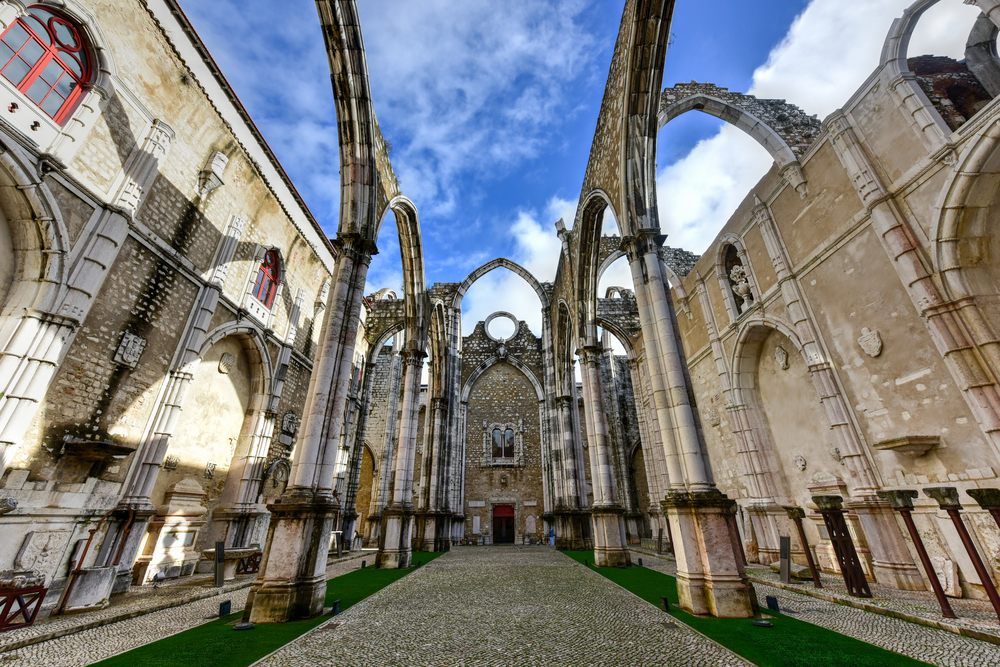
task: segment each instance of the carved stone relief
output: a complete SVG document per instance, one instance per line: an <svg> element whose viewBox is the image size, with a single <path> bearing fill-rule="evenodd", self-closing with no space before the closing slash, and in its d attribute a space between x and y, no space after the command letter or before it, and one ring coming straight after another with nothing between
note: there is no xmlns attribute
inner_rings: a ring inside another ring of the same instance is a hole
<svg viewBox="0 0 1000 667"><path fill-rule="evenodd" d="M789 367L788 355L786 351L781 347L776 347L774 351L775 359L779 365L782 370L787 370Z"/></svg>
<svg viewBox="0 0 1000 667"><path fill-rule="evenodd" d="M129 367L134 369L147 343L146 339L130 332L124 332L120 343L113 358L115 362Z"/></svg>
<svg viewBox="0 0 1000 667"><path fill-rule="evenodd" d="M807 466L807 462L805 458L800 455L796 455L793 460L797 468L801 471L805 471Z"/></svg>
<svg viewBox="0 0 1000 667"><path fill-rule="evenodd" d="M213 462L208 462L206 466L204 474L204 478L209 479L213 479L217 465L217 463Z"/></svg>
<svg viewBox="0 0 1000 667"><path fill-rule="evenodd" d="M719 426L721 423L721 419L717 411L713 409L708 412L706 416L707 420L711 426Z"/></svg>
<svg viewBox="0 0 1000 667"><path fill-rule="evenodd" d="M174 470L178 467L179 461L179 456L175 454L171 454L165 457L163 464L163 468L167 470Z"/></svg>
<svg viewBox="0 0 1000 667"><path fill-rule="evenodd" d="M236 358L233 354L226 352L221 356L218 369L220 373L225 374L229 373L236 362Z"/></svg>
<svg viewBox="0 0 1000 667"><path fill-rule="evenodd" d="M883 344L878 330L871 330L867 327L863 327L861 336L857 339L858 343L864 352L873 358L879 356L883 348Z"/></svg>

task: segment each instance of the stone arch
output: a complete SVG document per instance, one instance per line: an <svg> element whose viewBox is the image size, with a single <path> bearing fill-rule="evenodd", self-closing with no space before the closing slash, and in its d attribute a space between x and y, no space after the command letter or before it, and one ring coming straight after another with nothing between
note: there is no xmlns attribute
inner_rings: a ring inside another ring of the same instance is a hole
<svg viewBox="0 0 1000 667"><path fill-rule="evenodd" d="M616 323L608 319L597 317L597 324L605 331L605 335L613 335L622 345L625 349L627 357L631 360L636 358L636 353L632 337ZM605 340L602 340L602 346Z"/></svg>
<svg viewBox="0 0 1000 667"><path fill-rule="evenodd" d="M448 332L446 324L447 319L445 314L443 302L439 300L435 302L431 311L428 336L430 356L429 383L429 398L444 398L447 387L447 348Z"/></svg>
<svg viewBox="0 0 1000 667"><path fill-rule="evenodd" d="M965 51L965 59L968 68L992 97L1000 94L1000 59L997 52L997 38L1000 28L984 15L980 15L974 24L967 40Z"/></svg>
<svg viewBox="0 0 1000 667"><path fill-rule="evenodd" d="M907 63L907 53L910 39L923 14L941 0L917 0L903 12L902 16L894 20L886 37L880 57L881 78L891 92L901 113L906 117L928 151L933 152L945 146L952 132L922 89L917 83Z"/></svg>
<svg viewBox="0 0 1000 667"><path fill-rule="evenodd" d="M756 363L757 358L754 348L773 331L777 331L786 337L793 345L808 367L814 364L816 360L811 360L806 353L802 342L792 328L787 324L779 320L768 317L754 317L743 322L739 331L732 355L731 368L734 403L738 406L743 405L742 395L743 385L740 381L746 373L756 372L752 365Z"/></svg>
<svg viewBox="0 0 1000 667"><path fill-rule="evenodd" d="M580 347L597 344L596 320L598 287L602 264L600 260L600 243L604 211L609 208L614 212L614 208L606 193L600 190L594 190L587 195L577 217L577 231L578 246L577 271L574 300L577 309L575 334L578 338ZM620 229L624 235L622 222L616 214Z"/></svg>
<svg viewBox="0 0 1000 667"><path fill-rule="evenodd" d="M511 356L501 359L494 355L480 363L472 372L462 388L461 399L461 403L467 403L471 392L476 382L482 374L491 367L500 363L506 363L518 370L529 380L535 390L539 402L544 402L545 398L545 393L542 385L531 369L517 358Z"/></svg>
<svg viewBox="0 0 1000 667"><path fill-rule="evenodd" d="M969 377L995 377L1000 367L1000 312L990 304L1000 286L1000 263L993 259L1000 246L1000 240L992 230L992 222L1000 209L1000 196L995 185L1000 176L1000 125L993 124L969 146L961 158L940 202L940 213L931 231L934 268L940 277L944 300L957 305L957 313L964 322L964 335L945 341L947 353ZM997 414L1000 410L994 400L984 398L975 402ZM979 354L968 354L960 350L971 345L979 350Z"/></svg>
<svg viewBox="0 0 1000 667"><path fill-rule="evenodd" d="M18 147L11 145L0 154L0 208L10 230L14 264L10 283L6 295L0 295L0 342L7 338L9 321L20 319L20 313L26 308L50 313L54 313L64 286L68 280L66 260L70 247L69 236L58 206L46 185L36 176L32 163Z"/></svg>
<svg viewBox="0 0 1000 667"><path fill-rule="evenodd" d="M202 359L213 345L226 337L233 336L237 337L243 342L243 346L251 365L253 382L250 409L264 410L272 384L273 372L270 358L267 352L266 342L262 333L257 327L236 322L229 322L218 327L207 334L205 341L199 351L198 358Z"/></svg>
<svg viewBox="0 0 1000 667"><path fill-rule="evenodd" d="M405 322L399 321L394 323L384 330L378 333L370 349L369 357L367 363L369 368L374 368L378 358L383 348L390 338L405 330ZM366 378L371 376L370 372L366 372Z"/></svg>
<svg viewBox="0 0 1000 667"><path fill-rule="evenodd" d="M461 304L465 294L472 285L483 276L497 268L505 268L519 276L532 287L538 296L543 310L549 307L549 298L538 280L527 270L511 260L500 257L492 260L484 264L468 275L455 292L451 307L457 310L461 310Z"/></svg>
<svg viewBox="0 0 1000 667"><path fill-rule="evenodd" d="M424 262L418 212L413 202L403 195L398 195L390 201L375 231L375 241L384 219L391 211L396 218L403 272L405 315L407 343L421 351L426 348L427 322L427 304Z"/></svg>
<svg viewBox="0 0 1000 667"><path fill-rule="evenodd" d="M662 91L658 118L658 130L681 114L694 110L714 116L742 130L754 139L772 156L783 178L804 198L808 195L808 185L797 158L806 151L821 130L820 122L797 107L780 100L762 100L710 84L693 84L679 84ZM774 129L777 122L789 123L780 131Z"/></svg>
<svg viewBox="0 0 1000 667"><path fill-rule="evenodd" d="M573 332L571 311L565 300L560 300L556 309L556 316L553 333L554 339L553 343L556 387L557 396L572 396L573 366L572 355L576 348Z"/></svg>

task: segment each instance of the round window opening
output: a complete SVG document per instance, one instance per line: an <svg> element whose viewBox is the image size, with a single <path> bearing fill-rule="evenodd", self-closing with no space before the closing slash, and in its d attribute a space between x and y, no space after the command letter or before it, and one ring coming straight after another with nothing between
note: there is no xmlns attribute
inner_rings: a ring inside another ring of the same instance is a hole
<svg viewBox="0 0 1000 667"><path fill-rule="evenodd" d="M518 330L518 321L512 314L505 312L497 312L490 315L486 320L484 324L485 331L488 337L495 341L503 341L508 340L514 336Z"/></svg>

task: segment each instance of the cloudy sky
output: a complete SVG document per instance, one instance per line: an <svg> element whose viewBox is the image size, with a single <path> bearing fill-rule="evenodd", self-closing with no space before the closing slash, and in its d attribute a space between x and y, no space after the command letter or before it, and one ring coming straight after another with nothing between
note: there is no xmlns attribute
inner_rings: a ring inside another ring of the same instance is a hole
<svg viewBox="0 0 1000 667"><path fill-rule="evenodd" d="M518 261L543 281L553 279L560 249L553 224L560 218L572 225L624 0L359 0L359 6L375 106L403 191L415 202L420 213L428 282L459 282L476 267L499 255ZM912 0L722 0L713 3L677 0L663 85L684 81L706 81L766 98L783 98L822 118L843 104L875 68L886 32ZM262 0L180 0L187 14L328 235L335 236L338 221L339 165L330 77L313 1L277 2ZM702 254L742 198L771 166L770 156L748 136L705 114L689 113L660 131L658 150L658 201L668 244ZM463 302L466 330L495 310L509 310L539 331L539 304L532 290L511 273L498 269L475 284ZM979 11L956 0L943 0L924 15L910 44L910 55L931 53L961 58L965 39ZM370 272L368 293L402 284L398 245L393 225L385 225ZM607 271L601 285L627 284L628 268L623 261ZM604 231L614 233L614 222L607 221Z"/></svg>

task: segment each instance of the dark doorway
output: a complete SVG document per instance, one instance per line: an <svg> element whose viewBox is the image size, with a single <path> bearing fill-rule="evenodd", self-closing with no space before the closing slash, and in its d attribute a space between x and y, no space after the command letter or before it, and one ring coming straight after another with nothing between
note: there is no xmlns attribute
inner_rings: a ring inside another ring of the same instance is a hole
<svg viewBox="0 0 1000 667"><path fill-rule="evenodd" d="M515 518L514 507L511 505L498 505L493 508L493 518L494 544L514 544L514 524Z"/></svg>

